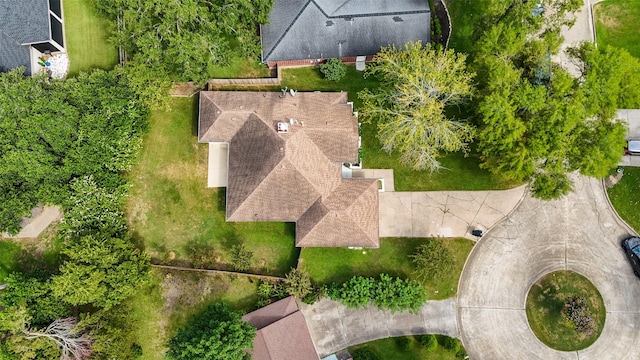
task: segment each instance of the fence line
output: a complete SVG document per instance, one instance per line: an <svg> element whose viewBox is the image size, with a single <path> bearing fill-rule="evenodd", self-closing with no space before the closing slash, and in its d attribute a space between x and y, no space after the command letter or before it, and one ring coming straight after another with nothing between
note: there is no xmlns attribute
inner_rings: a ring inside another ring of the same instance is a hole
<svg viewBox="0 0 640 360"><path fill-rule="evenodd" d="M276 67L276 77L260 78L236 79L213 79L209 80L208 85L208 89L214 88L219 86L240 85L252 86L257 85L280 85L281 81L281 72L280 67Z"/></svg>
<svg viewBox="0 0 640 360"><path fill-rule="evenodd" d="M212 274L238 275L256 278L265 280L280 281L285 280L285 278L273 276L254 274L237 272L221 270L188 268L176 266L152 264L152 267L164 269L183 271L191 271L202 272Z"/></svg>

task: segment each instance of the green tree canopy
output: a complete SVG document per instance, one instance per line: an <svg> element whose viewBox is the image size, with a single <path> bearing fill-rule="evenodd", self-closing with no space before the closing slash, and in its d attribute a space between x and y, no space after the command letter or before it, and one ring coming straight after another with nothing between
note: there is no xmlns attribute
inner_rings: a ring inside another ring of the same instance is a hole
<svg viewBox="0 0 640 360"><path fill-rule="evenodd" d="M158 72L169 72L174 78L184 81L190 80L202 82L208 80L211 67L217 65L227 65L231 54L235 52L247 56L259 56L260 50L257 27L261 23L267 23L273 0L225 0L203 1L193 0L171 1L136 0L104 0L96 2L98 9L117 24L112 40L117 46L122 46L128 55L130 60L138 64L144 64Z"/></svg>
<svg viewBox="0 0 640 360"><path fill-rule="evenodd" d="M256 329L248 323L242 321L239 313L231 311L222 303L215 303L206 308L203 312L197 315L185 328L179 329L177 333L168 343L169 350L166 355L168 359L177 360L190 360L194 359L211 360L242 360L246 358L246 350L253 349L253 343L256 333Z"/></svg>
<svg viewBox="0 0 640 360"><path fill-rule="evenodd" d="M118 238L103 237L99 235L88 235L76 239L72 239L62 252L68 259L60 266L60 274L53 277L52 290L54 295L72 305L82 305L89 304L101 308L109 309L134 293L148 278L150 266L148 255L135 248L130 241Z"/></svg>
<svg viewBox="0 0 640 360"><path fill-rule="evenodd" d="M17 69L7 73L0 73L0 204L0 230L15 233L19 230L19 218L28 215L37 202L48 204L65 204L70 195L72 179L91 175L96 184L110 192L114 191L126 182L120 174L130 168L141 142L141 134L146 129L148 112L138 94L130 89L127 77L120 73L97 70L62 81L38 77L23 77L23 69Z"/></svg>
<svg viewBox="0 0 640 360"><path fill-rule="evenodd" d="M494 0L482 23L487 25L476 30L474 43L472 68L478 73L479 96L475 107L479 124L478 145L483 167L514 181L531 181L534 196L546 199L556 198L570 191L573 184L567 173L578 170L584 175L603 177L619 162L625 134L624 125L614 119L617 107L624 104L638 104L640 98L636 80L631 80L628 88L622 79L640 70L638 62L623 51L608 49L596 49L591 45L584 45L571 52L582 69L582 76L577 79L551 60L551 55L559 51L561 42L560 27L571 22L571 13L579 8L581 1L569 0L555 0L545 3L546 15L535 11L535 2L510 2L508 6L498 6Z"/></svg>
<svg viewBox="0 0 640 360"><path fill-rule="evenodd" d="M441 152L466 151L473 134L473 127L465 121L447 118L444 108L449 105L458 105L466 101L473 91L471 80L474 74L466 70L465 55L456 53L452 50L440 51L433 48L428 44L423 45L419 42L408 42L403 49L398 49L394 46L384 47L374 58L367 68L364 76L376 76L380 81L380 89L375 93L366 89L357 95L364 101L361 112L363 120L377 124L378 136L384 150L388 152L397 151L401 154L400 160L418 170L434 171L440 168L437 158Z"/></svg>

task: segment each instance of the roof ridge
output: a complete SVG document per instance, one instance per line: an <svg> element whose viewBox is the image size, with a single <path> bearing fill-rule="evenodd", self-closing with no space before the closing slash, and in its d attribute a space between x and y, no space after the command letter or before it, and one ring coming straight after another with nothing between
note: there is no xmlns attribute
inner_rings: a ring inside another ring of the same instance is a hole
<svg viewBox="0 0 640 360"><path fill-rule="evenodd" d="M285 141L285 150L289 140L295 136L304 136L309 144L313 144L313 148L309 146L310 149L312 149L321 155L328 163L334 164L335 162L331 160L313 140L303 131L298 131L297 135L296 133L291 135L293 136ZM295 163L291 162L296 171L301 174L302 177L320 194L320 198L324 198L325 194L320 191L314 185L314 181L310 180L306 173L298 168ZM331 191L325 195L330 196L340 184L340 180L337 185L331 189ZM288 159L286 152L284 158Z"/></svg>
<svg viewBox="0 0 640 360"><path fill-rule="evenodd" d="M355 205L358 200L363 197L366 192L370 188L375 185L376 189L374 190L378 191L377 181L378 179L371 178L367 178L355 179L352 178L348 179L342 179L345 180L357 181L370 180L374 180L371 184L360 192L357 197L355 197L354 201L350 202L349 206L345 209L343 211L349 215L349 217L353 219L351 212L351 210ZM368 238L366 229L363 229L360 222L354 221L355 224L360 231L364 234L366 238ZM379 233L379 228L378 231Z"/></svg>
<svg viewBox="0 0 640 360"><path fill-rule="evenodd" d="M296 23L298 19L306 9L311 1L314 1L312 0L307 0L307 2L298 13L291 22L282 34L278 39L273 45L268 53L264 56L263 55L263 60L269 57L271 54L277 47L282 40L287 34L291 28Z"/></svg>

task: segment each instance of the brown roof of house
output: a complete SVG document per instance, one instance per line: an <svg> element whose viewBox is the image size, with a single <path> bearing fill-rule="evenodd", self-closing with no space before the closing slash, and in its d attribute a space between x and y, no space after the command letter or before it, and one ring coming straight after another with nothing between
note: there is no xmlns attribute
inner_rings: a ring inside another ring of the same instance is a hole
<svg viewBox="0 0 640 360"><path fill-rule="evenodd" d="M298 93L294 96L287 94L268 92L201 92L198 136L200 142L229 142L228 177L226 215L228 221L275 221L300 222L296 242L297 246L378 246L378 217L377 188L373 191L373 181L341 179L341 162L355 162L358 156L358 124L345 93ZM277 133L277 122L287 123L289 128L286 133ZM326 213L319 210L323 205L329 209ZM339 230L356 231L346 235ZM327 229L334 229L329 234L321 235Z"/></svg>
<svg viewBox="0 0 640 360"><path fill-rule="evenodd" d="M303 315L298 309L294 297L288 297L246 315L241 318L258 329L251 354L253 360L319 360L318 356Z"/></svg>
<svg viewBox="0 0 640 360"><path fill-rule="evenodd" d="M282 299L243 316L242 319L250 324L259 330L293 313L299 310L294 297L290 296L288 298Z"/></svg>

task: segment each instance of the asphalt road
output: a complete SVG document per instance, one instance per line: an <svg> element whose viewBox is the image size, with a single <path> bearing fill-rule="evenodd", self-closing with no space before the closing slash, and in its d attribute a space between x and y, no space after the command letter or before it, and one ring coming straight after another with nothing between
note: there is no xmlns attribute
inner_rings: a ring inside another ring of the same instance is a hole
<svg viewBox="0 0 640 360"><path fill-rule="evenodd" d="M618 219L609 204L601 182L591 178L577 177L574 192L560 200L542 201L534 199L527 195L519 207L501 223L495 227L480 240L470 255L461 277L458 294L458 325L464 345L472 359L578 359L582 360L623 359L640 359L640 280L635 277L620 246L620 241L633 231ZM557 270L572 270L585 276L600 290L607 312L604 329L597 341L587 349L575 352L561 352L548 348L537 339L531 330L526 319L525 304L527 293L532 284L545 274Z"/></svg>

